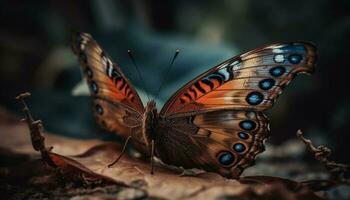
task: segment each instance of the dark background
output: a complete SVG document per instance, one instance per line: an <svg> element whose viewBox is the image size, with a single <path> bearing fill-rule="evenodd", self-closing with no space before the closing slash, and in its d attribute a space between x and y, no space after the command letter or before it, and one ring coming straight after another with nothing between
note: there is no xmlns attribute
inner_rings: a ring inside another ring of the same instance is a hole
<svg viewBox="0 0 350 200"><path fill-rule="evenodd" d="M139 91L145 90L154 95L158 88L176 49L181 50L160 97L160 105L175 91L192 78L226 59L243 52L268 43L279 41L304 40L314 42L319 50L319 58L316 72L311 76L298 76L283 93L273 108L267 112L271 119L272 135L268 142L278 145L295 136L296 129L300 129L317 144L324 144L334 149L334 159L348 162L350 158L347 154L350 149L348 144L350 140L349 127L350 108L349 95L348 61L350 54L350 1L305 0L301 1L290 0L280 1L276 0L266 1L252 0L238 1L150 0L116 1L108 0L102 1L94 0L64 1L59 0L23 1L0 1L0 105L19 114L21 107L13 98L23 91L33 92L29 103L34 116L43 120L48 131L63 135L84 138L104 138L108 136L94 124L88 96L72 96L71 91L81 79L79 65L70 48L71 34L75 31L90 32L94 37L118 63ZM127 49L132 49L146 83L142 85L127 54Z"/></svg>

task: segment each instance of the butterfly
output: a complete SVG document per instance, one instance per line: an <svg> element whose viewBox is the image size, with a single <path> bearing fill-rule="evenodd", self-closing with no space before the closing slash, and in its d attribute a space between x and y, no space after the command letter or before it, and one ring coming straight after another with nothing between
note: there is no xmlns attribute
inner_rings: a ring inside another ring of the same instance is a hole
<svg viewBox="0 0 350 200"><path fill-rule="evenodd" d="M131 139L136 149L146 156L151 157L153 170L153 156L157 157L164 163L190 169L195 168L218 173L228 178L238 178L245 168L251 166L254 162L256 155L264 151L264 140L270 135L269 120L262 111L271 108L274 103L283 90L298 73L311 73L315 70L316 48L313 44L306 42L298 42L276 43L260 47L229 59L203 73L186 84L174 94L164 105L158 113L155 100L150 101L144 106L140 97L120 68L88 33L78 33L73 36L72 44L74 53L79 57L82 71L88 83L93 101L93 112L98 123L107 130L116 133L125 138Z"/></svg>

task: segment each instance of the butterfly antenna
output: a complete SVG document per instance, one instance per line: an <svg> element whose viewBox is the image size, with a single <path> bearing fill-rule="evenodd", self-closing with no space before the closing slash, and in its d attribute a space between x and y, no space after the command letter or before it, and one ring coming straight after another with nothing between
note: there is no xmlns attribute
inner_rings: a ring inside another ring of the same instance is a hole
<svg viewBox="0 0 350 200"><path fill-rule="evenodd" d="M132 61L134 66L135 66L137 72L140 80L141 80L142 83L144 88L143 88L146 93L148 101L150 101L150 98L148 93L145 87L146 85L144 80L139 69L137 64L136 63L131 50L130 49L127 51L129 56Z"/></svg>
<svg viewBox="0 0 350 200"><path fill-rule="evenodd" d="M178 55L180 51L181 50L177 49L170 64L166 73L160 85L160 87L159 87L155 97L156 100L163 86L167 79L169 73L174 63L174 62Z"/></svg>

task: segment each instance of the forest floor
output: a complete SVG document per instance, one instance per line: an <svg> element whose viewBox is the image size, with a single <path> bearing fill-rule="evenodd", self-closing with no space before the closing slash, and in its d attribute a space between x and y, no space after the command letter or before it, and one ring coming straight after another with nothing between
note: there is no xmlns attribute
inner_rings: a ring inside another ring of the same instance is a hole
<svg viewBox="0 0 350 200"><path fill-rule="evenodd" d="M148 199L217 199L221 200L238 199L286 199L290 200L297 199L331 199L344 200L350 198L350 186L342 184L330 185L329 179L329 173L317 162L305 162L302 158L306 151L303 143L298 140L288 142L278 147L269 145L266 152L257 160L257 164L245 171L240 180L228 180L215 173L204 173L197 175L180 176L181 170L169 169L158 164L154 176L148 173L149 163L144 161L126 157L116 168L109 170L100 166L106 163L103 159L109 150L114 156L121 146L94 140L85 141L61 137L51 134L46 134L45 142L54 147L53 151L59 155L70 155L74 154L80 156L68 156L56 157L63 164L59 167L51 167L40 158L40 154L34 151L32 146L28 128L25 123L19 122L19 118L3 109L0 109L0 199L75 199L112 199L125 200Z"/></svg>

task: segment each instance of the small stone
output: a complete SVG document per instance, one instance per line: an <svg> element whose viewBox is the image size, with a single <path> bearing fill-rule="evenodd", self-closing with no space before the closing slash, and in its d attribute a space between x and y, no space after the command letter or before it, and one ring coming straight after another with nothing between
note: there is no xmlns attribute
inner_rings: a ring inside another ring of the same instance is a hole
<svg viewBox="0 0 350 200"><path fill-rule="evenodd" d="M146 192L142 190L131 188L127 188L123 190L117 194L117 199L120 200L132 200L141 199L147 196Z"/></svg>

